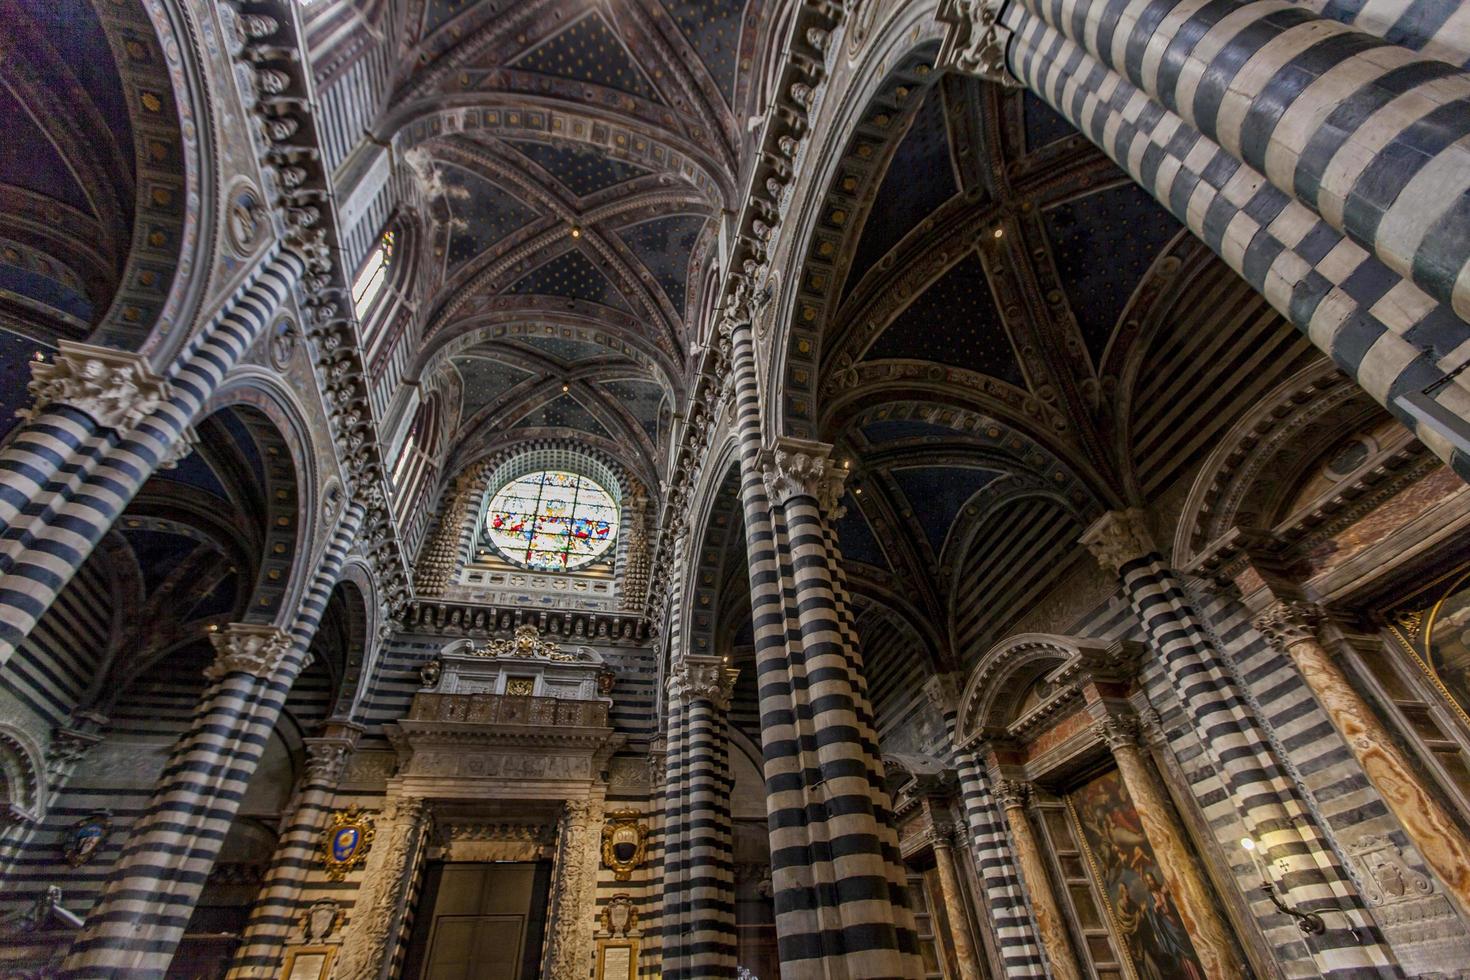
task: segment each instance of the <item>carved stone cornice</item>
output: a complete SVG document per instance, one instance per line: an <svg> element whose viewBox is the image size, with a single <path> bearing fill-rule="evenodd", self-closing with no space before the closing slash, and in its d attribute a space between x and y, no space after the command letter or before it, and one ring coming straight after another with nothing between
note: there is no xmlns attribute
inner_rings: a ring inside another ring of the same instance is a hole
<svg viewBox="0 0 1470 980"><path fill-rule="evenodd" d="M1093 523L1081 536L1080 541L1104 568L1117 573L1124 564L1155 552L1156 548L1147 529L1144 511L1138 507L1124 510L1110 511Z"/></svg>
<svg viewBox="0 0 1470 980"><path fill-rule="evenodd" d="M16 412L21 418L31 419L54 403L66 404L87 414L102 427L123 430L130 428L153 412L170 396L169 383L155 373L145 357L130 352L61 340L52 361L30 361L32 378L27 387L33 401L32 408Z"/></svg>
<svg viewBox="0 0 1470 980"><path fill-rule="evenodd" d="M1326 616L1317 604L1302 600L1277 600L1252 620L1254 628L1274 647L1282 652L1289 652L1290 648L1298 643L1318 640L1318 628Z"/></svg>
<svg viewBox="0 0 1470 980"><path fill-rule="evenodd" d="M687 657L672 667L667 683L670 699L679 698L687 703L694 700L709 700L719 712L728 710L735 683L739 673L738 669L726 667L722 661L714 658Z"/></svg>
<svg viewBox="0 0 1470 980"><path fill-rule="evenodd" d="M242 673L264 679L271 676L291 649L292 641L289 633L277 627L244 623L233 623L209 636L216 651L216 658L205 670L206 679L217 682L231 673Z"/></svg>
<svg viewBox="0 0 1470 980"><path fill-rule="evenodd" d="M795 496L813 497L824 514L833 511L842 495L849 468L836 463L831 457L832 447L827 444L782 437L761 453L760 464L767 494L773 505L784 505Z"/></svg>
<svg viewBox="0 0 1470 980"><path fill-rule="evenodd" d="M1012 32L999 23L999 13L1005 4L999 0L942 0L935 18L945 25L945 32L935 63L936 70L954 69L1006 87L1020 87L1022 83L1007 69L1004 52Z"/></svg>

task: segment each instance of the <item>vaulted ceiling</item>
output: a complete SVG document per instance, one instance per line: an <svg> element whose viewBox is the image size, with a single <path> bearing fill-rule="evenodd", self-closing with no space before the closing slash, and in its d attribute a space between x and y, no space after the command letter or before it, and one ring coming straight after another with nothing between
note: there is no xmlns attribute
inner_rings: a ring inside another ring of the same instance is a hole
<svg viewBox="0 0 1470 980"><path fill-rule="evenodd" d="M430 288L421 302L430 351L453 345L443 365L457 371L462 386L464 431L473 441L515 428L588 437L642 459L655 459L677 403L712 281L709 274L719 213L736 207L735 190L753 143L743 120L753 115L751 83L764 23L762 0L603 0L578 4L531 2L514 7L471 0L428 0L408 8L409 39L391 109L391 128L414 168L432 227Z"/></svg>

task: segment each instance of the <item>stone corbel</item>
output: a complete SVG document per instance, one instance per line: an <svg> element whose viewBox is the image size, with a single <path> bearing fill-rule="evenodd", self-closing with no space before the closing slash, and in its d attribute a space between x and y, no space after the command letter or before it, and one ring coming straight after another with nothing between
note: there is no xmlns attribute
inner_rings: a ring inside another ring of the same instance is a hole
<svg viewBox="0 0 1470 980"><path fill-rule="evenodd" d="M767 494L773 504L782 506L797 496L808 496L815 499L822 514L834 512L843 493L845 483L850 471L848 466L839 464L831 458L832 445L784 437L777 440L761 453L760 462Z"/></svg>
<svg viewBox="0 0 1470 980"><path fill-rule="evenodd" d="M62 340L52 361L30 361L32 379L27 387L32 399L32 408L18 411L17 415L28 420L34 418L52 404L65 404L85 413L104 428L127 430L152 413L171 395L169 383L154 372L147 359L139 354Z"/></svg>
<svg viewBox="0 0 1470 980"><path fill-rule="evenodd" d="M271 626L243 623L232 623L209 637L216 651L216 658L205 671L206 678L212 682L218 681L231 673L242 673L263 679L270 677L290 651L292 643L290 635L284 630Z"/></svg>
<svg viewBox="0 0 1470 980"><path fill-rule="evenodd" d="M1006 49L1012 32L1000 23L999 16L1004 4L1003 0L942 0L935 18L946 27L935 65L936 70L954 69L1006 87L1020 87L1022 83L1006 67Z"/></svg>

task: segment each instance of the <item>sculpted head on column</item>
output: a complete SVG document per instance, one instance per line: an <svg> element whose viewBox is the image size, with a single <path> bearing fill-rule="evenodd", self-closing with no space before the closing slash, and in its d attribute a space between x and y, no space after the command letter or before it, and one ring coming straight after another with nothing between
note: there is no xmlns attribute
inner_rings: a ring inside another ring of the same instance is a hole
<svg viewBox="0 0 1470 980"><path fill-rule="evenodd" d="M761 454L760 462L767 494L773 504L784 505L794 497L805 496L814 498L823 514L833 512L842 494L850 469L831 458L832 445L784 437L777 440Z"/></svg>
<svg viewBox="0 0 1470 980"><path fill-rule="evenodd" d="M216 651L216 658L205 671L205 677L211 681L219 681L231 673L241 673L264 679L272 675L291 649L291 638L287 632L277 627L251 623L232 623L209 636Z"/></svg>

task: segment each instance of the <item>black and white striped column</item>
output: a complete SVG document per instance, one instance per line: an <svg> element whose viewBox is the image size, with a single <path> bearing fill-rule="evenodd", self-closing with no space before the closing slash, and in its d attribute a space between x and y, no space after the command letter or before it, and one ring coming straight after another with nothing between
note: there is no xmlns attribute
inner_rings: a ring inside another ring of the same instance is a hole
<svg viewBox="0 0 1470 980"><path fill-rule="evenodd" d="M1470 318L1470 75L1443 61L1432 59L1283 0L1237 0L1227 3L1201 3L1196 0L1020 0L1024 6L1204 136L1313 211L1437 301L1450 305L1463 318Z"/></svg>
<svg viewBox="0 0 1470 980"><path fill-rule="evenodd" d="M1397 273L1302 202L1281 189L1024 7L1012 7L1005 19L1015 29L1006 53L1015 75L1097 145L1199 237L1372 397L1391 411L1464 478L1470 479L1470 460L1440 432L1411 415L1397 400L1401 395L1426 389L1470 354L1470 327L1455 311ZM1438 387L1432 398L1447 412L1470 420L1470 389L1457 382Z"/></svg>
<svg viewBox="0 0 1470 980"><path fill-rule="evenodd" d="M1006 833L1004 814L990 789L988 775L971 750L960 747L955 730L958 706L957 696L947 678L934 677L926 684L926 694L942 715L951 751L951 760L957 776L978 877L984 891L992 935L1007 977L1043 979L1047 976L1038 937L1021 888L1018 870Z"/></svg>
<svg viewBox="0 0 1470 980"><path fill-rule="evenodd" d="M1289 903L1300 908L1342 907L1344 913L1327 916L1327 932L1306 941L1318 970L1325 976L1397 976L1392 958L1377 928L1367 916L1347 874L1280 765L1253 712L1194 611L1181 581L1153 546L1139 510L1107 513L1086 531L1081 541L1107 570L1116 572L1154 653L1161 659L1168 681L1249 834L1264 853L1268 865L1284 869L1276 883Z"/></svg>
<svg viewBox="0 0 1470 980"><path fill-rule="evenodd" d="M178 368L154 390L135 364L121 365L109 359L79 360L67 367L67 382L43 391L39 414L0 454L0 474L16 479L19 494L40 493L22 504L11 494L0 508L0 519L10 515L0 535L0 667L5 663L148 478L169 455L229 371L264 332L305 270L305 261L292 250L277 252L181 356ZM107 384L136 393L146 415L119 408ZM99 419L123 428L100 428ZM90 376L94 369L105 373L102 379Z"/></svg>
<svg viewBox="0 0 1470 980"><path fill-rule="evenodd" d="M884 853L881 815L869 787L867 763L827 561L818 501L783 449L766 453L761 438L760 404L750 323L728 323L741 472L741 490L750 568L757 677L772 858L772 880L779 953L785 980L834 977L916 977L920 970L915 939L905 902L895 902ZM767 478L785 505L773 509Z"/></svg>
<svg viewBox="0 0 1470 980"><path fill-rule="evenodd" d="M64 964L68 977L158 977L165 973L295 679L306 664L310 645L366 511L358 500L345 509L312 578L290 631L255 623L234 623L213 636L218 657L205 674L211 681L195 711L194 720L165 767L150 803L135 823L115 865Z"/></svg>
<svg viewBox="0 0 1470 980"><path fill-rule="evenodd" d="M334 794L360 730L356 725L333 726L331 733L305 740L306 754L305 770L284 829L281 834L228 975L231 980L251 978L273 978L279 975L284 945L299 928L304 907L299 900L312 870L318 866L322 834L327 824Z"/></svg>
<svg viewBox="0 0 1470 980"><path fill-rule="evenodd" d="M687 736L689 720L681 683L677 682L675 669L671 669L665 690L665 802L662 832L663 864L660 926L662 974L668 976L687 974L688 967L685 922L685 893L687 885L687 870L685 827L688 791L687 772Z"/></svg>
<svg viewBox="0 0 1470 980"><path fill-rule="evenodd" d="M736 976L736 928L732 823L730 811L731 776L728 761L728 709L737 671L727 668L719 658L685 657L674 666L670 679L669 707L679 713L682 747L681 788L677 795L670 793L666 821L675 820L679 832L672 842L665 837L665 909L674 908L679 931L676 937L666 929L662 977L680 980ZM670 897L670 871L677 895Z"/></svg>

